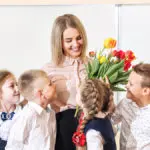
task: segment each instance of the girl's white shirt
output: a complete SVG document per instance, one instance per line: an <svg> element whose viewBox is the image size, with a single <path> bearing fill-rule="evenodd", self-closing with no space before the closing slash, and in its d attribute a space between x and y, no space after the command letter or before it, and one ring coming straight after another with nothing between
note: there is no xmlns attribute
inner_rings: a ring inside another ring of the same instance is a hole
<svg viewBox="0 0 150 150"><path fill-rule="evenodd" d="M0 117L0 137L2 140L8 141L6 140L8 140L8 136L11 128L13 124L13 120L16 116L22 109L21 106L17 105L15 111L14 109L15 114L12 120L10 120L2 121ZM0 116L1 116L2 111L1 113L0 111Z"/></svg>
<svg viewBox="0 0 150 150"><path fill-rule="evenodd" d="M103 145L104 141L101 135L101 133L93 129L90 129L86 134L87 148L87 150L103 150Z"/></svg>
<svg viewBox="0 0 150 150"><path fill-rule="evenodd" d="M87 146L87 150L103 150L104 140L100 132L93 129L91 129L87 131L86 136ZM100 118L105 118L108 113L104 113L100 112L94 116Z"/></svg>

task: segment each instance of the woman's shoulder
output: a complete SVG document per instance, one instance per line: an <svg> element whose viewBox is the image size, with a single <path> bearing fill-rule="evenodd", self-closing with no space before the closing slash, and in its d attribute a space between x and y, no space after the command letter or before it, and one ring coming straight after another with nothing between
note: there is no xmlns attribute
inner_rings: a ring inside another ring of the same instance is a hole
<svg viewBox="0 0 150 150"><path fill-rule="evenodd" d="M48 74L56 69L56 65L54 65L54 64L49 62L49 63L44 64L41 69L47 73Z"/></svg>

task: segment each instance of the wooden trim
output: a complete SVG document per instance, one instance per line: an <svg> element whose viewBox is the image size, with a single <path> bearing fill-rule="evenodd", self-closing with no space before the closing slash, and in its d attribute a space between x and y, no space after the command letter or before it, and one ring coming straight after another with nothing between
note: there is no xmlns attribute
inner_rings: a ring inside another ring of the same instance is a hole
<svg viewBox="0 0 150 150"><path fill-rule="evenodd" d="M66 5L83 4L143 4L145 3L150 4L150 0L0 0L0 5Z"/></svg>

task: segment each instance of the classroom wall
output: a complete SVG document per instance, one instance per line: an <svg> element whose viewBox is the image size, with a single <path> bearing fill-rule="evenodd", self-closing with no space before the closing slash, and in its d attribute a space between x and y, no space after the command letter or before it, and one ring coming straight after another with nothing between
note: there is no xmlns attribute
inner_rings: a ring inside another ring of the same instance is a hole
<svg viewBox="0 0 150 150"><path fill-rule="evenodd" d="M70 13L74 14L80 18L86 29L89 43L88 48L90 50L96 50L101 49L104 38L111 36L111 37L115 37L115 5L70 5L50 6L52 5L46 6L25 6L22 5L18 6L0 6L0 68L6 68L12 70L15 74L17 76L25 70L32 68L40 68L47 62L51 60L50 41L50 36L52 25L54 21L57 16L62 15L66 13Z"/></svg>
<svg viewBox="0 0 150 150"><path fill-rule="evenodd" d="M89 5L84 5L20 5L1 5L0 8L0 68L6 68L12 71L18 77L24 70L34 68L40 68L47 62L51 61L50 39L50 35L52 27L54 21L57 16L62 15L66 13L71 13L76 15L81 20L84 25L87 32L88 40L88 50L98 50L102 48L103 40L108 37L115 37L118 41L117 47L121 49L126 50L130 49L134 51L137 58L137 62L142 61L150 63L149 51L150 19L150 5L143 4L137 5L126 5L104 4L97 4ZM116 96L118 101L123 97L124 97L125 93L120 93Z"/></svg>

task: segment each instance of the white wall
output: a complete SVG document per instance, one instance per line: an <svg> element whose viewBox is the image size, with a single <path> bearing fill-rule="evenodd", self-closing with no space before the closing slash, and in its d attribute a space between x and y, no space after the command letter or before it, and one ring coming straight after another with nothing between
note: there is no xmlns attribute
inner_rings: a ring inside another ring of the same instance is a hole
<svg viewBox="0 0 150 150"><path fill-rule="evenodd" d="M129 49L133 50L134 51L137 58L136 62L140 62L141 61L145 62L150 63L150 36L149 38L150 32L150 5L120 5L119 8L119 47L126 50ZM118 101L119 101L124 97L126 93L124 92L120 92L118 95Z"/></svg>
<svg viewBox="0 0 150 150"><path fill-rule="evenodd" d="M150 5L124 5L120 6L120 31L119 35L120 35L119 39L119 44L120 48L128 49L132 49L135 53L137 57L138 60L150 63L150 36L149 38L150 32Z"/></svg>
<svg viewBox="0 0 150 150"><path fill-rule="evenodd" d="M17 76L25 70L32 68L41 68L43 64L51 60L50 43L50 34L53 22L58 15L62 15L65 13L72 13L78 16L83 23L86 29L89 43L88 50L99 50L102 46L103 40L107 37L112 37L117 38L119 41L118 47L124 49L132 49L135 53L139 60L141 60L150 63L149 51L150 51L149 47L150 23L150 5L119 5L119 7L114 5L104 5L101 4L97 5L60 5L54 6L50 5L42 6L0 6L0 68L6 68L12 71ZM118 99L119 101L125 94L120 93Z"/></svg>
<svg viewBox="0 0 150 150"><path fill-rule="evenodd" d="M115 29L115 5L73 5L67 6L63 5L59 6L21 6L0 6L0 68L6 68L14 72L16 76L17 76L25 70L32 68L41 68L45 62L50 61L50 34L52 26L54 20L58 15L62 15L65 13L72 13L76 15L80 18L84 25L86 29L88 37L89 45L88 50L99 50L105 37L115 37L116 32Z"/></svg>

